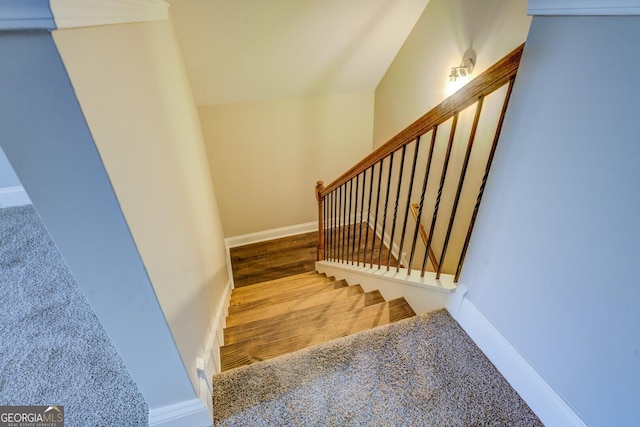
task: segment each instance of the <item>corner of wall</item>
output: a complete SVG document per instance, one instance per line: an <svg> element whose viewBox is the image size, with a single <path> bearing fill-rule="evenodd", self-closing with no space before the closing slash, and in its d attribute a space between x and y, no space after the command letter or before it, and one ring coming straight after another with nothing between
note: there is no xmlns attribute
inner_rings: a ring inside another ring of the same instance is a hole
<svg viewBox="0 0 640 427"><path fill-rule="evenodd" d="M459 283L458 289L450 295L446 306L448 311L518 393L544 424L552 426L556 425L582 427L586 427L585 423L564 400L529 363L518 351L484 315L467 296L467 287Z"/></svg>

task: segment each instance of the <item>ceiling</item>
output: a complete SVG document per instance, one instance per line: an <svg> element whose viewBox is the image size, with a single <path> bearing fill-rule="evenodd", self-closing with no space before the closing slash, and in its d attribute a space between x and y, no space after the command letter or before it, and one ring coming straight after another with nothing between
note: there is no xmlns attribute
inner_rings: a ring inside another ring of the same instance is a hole
<svg viewBox="0 0 640 427"><path fill-rule="evenodd" d="M188 71L196 102L199 106L346 92L374 91L427 4L429 0L169 0L170 12Z"/></svg>

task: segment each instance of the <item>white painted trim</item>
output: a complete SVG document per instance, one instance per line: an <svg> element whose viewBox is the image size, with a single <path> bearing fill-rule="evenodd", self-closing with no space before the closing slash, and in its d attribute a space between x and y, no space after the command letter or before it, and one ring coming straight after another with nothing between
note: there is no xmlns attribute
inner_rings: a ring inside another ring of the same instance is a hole
<svg viewBox="0 0 640 427"><path fill-rule="evenodd" d="M48 2L41 1L39 2L27 2L20 0L3 0L0 4L0 30L32 30L36 29L51 30L55 28L55 24Z"/></svg>
<svg viewBox="0 0 640 427"><path fill-rule="evenodd" d="M386 300L404 297L417 314L421 314L445 307L451 290L440 286L435 286L429 283L435 280L435 274L430 278L426 273L424 283L420 283L419 273L406 281L406 269L401 269L399 274L395 274L395 268L386 273L386 268L377 269L377 265L374 269L326 261L318 261L315 270L328 276L332 276L339 280L345 279L350 285L360 284L366 292L378 290Z"/></svg>
<svg viewBox="0 0 640 427"><path fill-rule="evenodd" d="M127 23L163 20L168 19L169 4L161 0L50 0L50 6L58 29Z"/></svg>
<svg viewBox="0 0 640 427"><path fill-rule="evenodd" d="M466 296L466 288L462 288L463 296L451 294L450 299L461 298L457 312L449 311L472 339L546 426L565 426L586 427L585 423L571 408L535 370L527 361L507 340L475 306ZM456 306L455 302L450 306Z"/></svg>
<svg viewBox="0 0 640 427"><path fill-rule="evenodd" d="M244 245L280 238L306 233L318 230L318 221L289 226L242 235L230 237L225 239L225 244L227 248L231 248Z"/></svg>
<svg viewBox="0 0 640 427"><path fill-rule="evenodd" d="M28 195L22 186L12 187L0 188L0 208L4 208L11 207L27 205L32 203Z"/></svg>
<svg viewBox="0 0 640 427"><path fill-rule="evenodd" d="M440 292L449 293L453 292L458 286L453 282L454 276L449 274L441 274L439 279L434 278L437 273L426 271L424 277L420 277L420 271L413 270L409 275L407 268L400 268L397 273L395 267L391 267L388 272L385 266L380 268L374 263L373 268L361 264L360 266L330 261L316 261L316 271L320 268L335 268L353 272L374 278L382 278L395 283L422 288L426 288Z"/></svg>
<svg viewBox="0 0 640 427"><path fill-rule="evenodd" d="M210 334L206 348L206 354L210 359L205 366L207 369L207 378L210 378L215 373L221 372L221 365L220 361L219 348L224 345L224 329L226 326L226 318L228 315L228 309L230 304L231 294L233 289L231 279L226 287L222 298L218 303L210 329Z"/></svg>
<svg viewBox="0 0 640 427"><path fill-rule="evenodd" d="M457 289L449 296L446 307L449 312L452 316L457 319L460 308L465 297L468 291L465 285L459 284Z"/></svg>
<svg viewBox="0 0 640 427"><path fill-rule="evenodd" d="M640 15L640 1L636 0L584 0L580 1L572 0L528 0L528 15L559 15L563 16L570 15L577 15L581 16L588 15Z"/></svg>
<svg viewBox="0 0 640 427"><path fill-rule="evenodd" d="M149 412L149 426L175 427L190 426L212 426L212 419L200 399L194 399L158 408L151 409Z"/></svg>
<svg viewBox="0 0 640 427"><path fill-rule="evenodd" d="M213 416L212 395L213 391L212 378L215 373L221 373L220 347L224 345L224 329L226 326L226 319L230 302L232 289L232 281L230 280L226 286L223 295L218 304L214 313L205 344L203 355L197 359L196 367L197 365L199 384L199 395L200 399L206 407L211 417Z"/></svg>

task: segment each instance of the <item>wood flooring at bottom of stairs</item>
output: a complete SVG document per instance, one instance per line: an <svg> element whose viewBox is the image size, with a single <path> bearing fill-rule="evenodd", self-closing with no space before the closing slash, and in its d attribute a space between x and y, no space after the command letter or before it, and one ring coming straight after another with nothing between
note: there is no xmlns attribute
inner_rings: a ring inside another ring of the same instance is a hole
<svg viewBox="0 0 640 427"><path fill-rule="evenodd" d="M360 285L351 285L322 274L311 272L235 289L232 294L227 326L224 332L225 345L220 348L222 371L276 357L338 338L414 316L415 312L403 298L386 301L378 291L365 292Z"/></svg>

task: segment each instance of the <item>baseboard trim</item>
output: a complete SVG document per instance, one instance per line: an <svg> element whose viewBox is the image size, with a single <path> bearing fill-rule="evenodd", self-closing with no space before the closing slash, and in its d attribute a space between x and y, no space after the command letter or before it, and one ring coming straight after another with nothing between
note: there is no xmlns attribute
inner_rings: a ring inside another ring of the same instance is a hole
<svg viewBox="0 0 640 427"><path fill-rule="evenodd" d="M420 314L446 307L448 297L456 286L452 282L453 276L443 274L440 279L435 280L435 273L427 272L424 277L420 277L420 272L413 272L409 276L406 269L401 269L397 274L394 267L387 272L385 268L378 269L376 265L374 268L327 261L318 261L315 265L317 271L336 278L338 280L344 279L350 284L360 284L365 291L379 290L383 296L387 300L403 297L407 300L416 313Z"/></svg>
<svg viewBox="0 0 640 427"><path fill-rule="evenodd" d="M205 349L202 356L197 359L197 365L199 384L199 389L198 393L201 401L206 407L211 417L213 416L212 395L213 391L212 378L214 374L221 372L220 347L224 345L224 329L226 326L226 319L232 291L232 283L231 279L227 284L220 300L213 315L207 338L205 342Z"/></svg>
<svg viewBox="0 0 640 427"><path fill-rule="evenodd" d="M27 205L32 203L29 197L26 192L22 186L17 186L13 187L0 188L0 208L4 208L11 207Z"/></svg>
<svg viewBox="0 0 640 427"><path fill-rule="evenodd" d="M233 287L231 281L229 280L222 298L217 307L211 328L211 331L213 335L211 341L212 345L208 349L208 354L212 355L212 367L209 377L214 373L221 373L221 365L219 348L224 345L224 329L226 326L226 318L228 315L228 310L230 303L231 295Z"/></svg>
<svg viewBox="0 0 640 427"><path fill-rule="evenodd" d="M117 24L125 23L164 20L168 19L169 4L162 0L86 0L82 1L72 0L50 0L50 7L58 29Z"/></svg>
<svg viewBox="0 0 640 427"><path fill-rule="evenodd" d="M230 237L225 239L225 244L227 248L231 248L235 247L284 237L316 231L318 228L318 221L289 226L242 235Z"/></svg>
<svg viewBox="0 0 640 427"><path fill-rule="evenodd" d="M586 427L585 423L525 359L475 306L466 296L466 288L459 286L460 294L452 293L447 307L449 311L472 339L531 408L545 425L554 426L565 426Z"/></svg>
<svg viewBox="0 0 640 427"><path fill-rule="evenodd" d="M175 427L188 426L212 426L212 421L207 410L200 399L194 399L183 402L149 410L149 426Z"/></svg>
<svg viewBox="0 0 640 427"><path fill-rule="evenodd" d="M538 15L542 15L551 16L555 15L576 16L593 15L597 16L608 15L640 15L640 8L636 1L624 0L545 0L528 0L528 14L533 16Z"/></svg>

